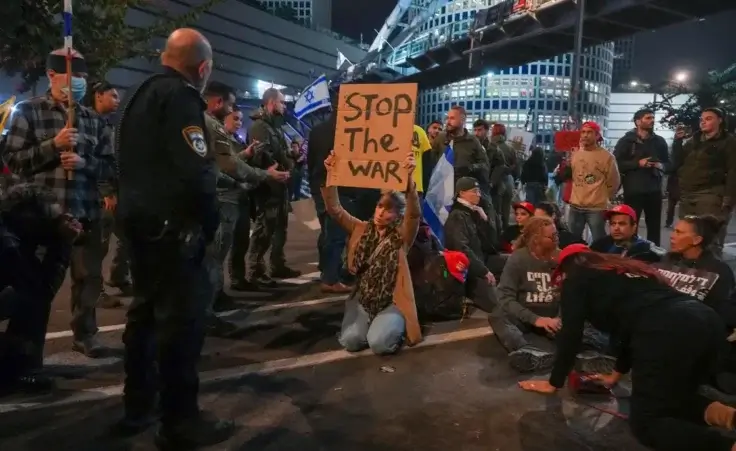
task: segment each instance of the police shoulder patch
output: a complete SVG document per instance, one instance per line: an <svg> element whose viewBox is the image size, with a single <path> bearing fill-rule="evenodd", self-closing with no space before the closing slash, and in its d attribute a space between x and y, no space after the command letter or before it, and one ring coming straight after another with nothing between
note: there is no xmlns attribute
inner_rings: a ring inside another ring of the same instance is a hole
<svg viewBox="0 0 736 451"><path fill-rule="evenodd" d="M207 147L204 133L201 127L195 126L188 126L181 131L186 142L193 151L198 155L202 157L205 157L207 153Z"/></svg>

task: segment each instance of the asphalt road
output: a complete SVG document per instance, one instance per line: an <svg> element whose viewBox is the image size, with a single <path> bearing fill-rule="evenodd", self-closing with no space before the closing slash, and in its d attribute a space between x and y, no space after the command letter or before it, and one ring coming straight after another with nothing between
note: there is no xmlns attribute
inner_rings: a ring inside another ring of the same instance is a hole
<svg viewBox="0 0 736 451"><path fill-rule="evenodd" d="M223 314L242 327L238 334L228 339L207 338L201 362L203 407L235 420L242 428L233 440L211 450L371 450L556 451L641 449L630 436L624 421L600 410L625 411L625 400L574 399L565 393L550 398L522 392L515 387L519 377L511 371L482 314L459 321L424 325L425 342L391 357L376 357L367 352L352 355L340 350L336 339L342 315L341 297L322 294L310 277L316 273L316 232L312 217L294 217L290 223L287 257L291 265L307 274L267 292L239 295L239 309ZM150 432L127 441L111 438L106 430L122 414L119 397L123 380L121 335L125 309L99 311L102 338L112 348L107 358L92 360L70 351L68 285L64 286L56 300L46 351L46 367L59 377L59 390L44 396L11 395L0 399L0 442L4 451L43 451L53 442L56 448L82 451L153 450ZM736 226L731 226L727 242L736 242ZM663 240L668 240L669 230L664 230Z"/></svg>

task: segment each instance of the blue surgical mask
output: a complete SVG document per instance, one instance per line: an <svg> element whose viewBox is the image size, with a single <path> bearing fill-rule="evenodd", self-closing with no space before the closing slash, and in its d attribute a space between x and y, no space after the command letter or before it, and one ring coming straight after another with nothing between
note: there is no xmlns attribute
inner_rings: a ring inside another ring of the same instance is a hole
<svg viewBox="0 0 736 451"><path fill-rule="evenodd" d="M76 102L80 102L84 97L86 95L87 85L86 79L82 77L77 77L71 76L71 87L72 99ZM68 94L69 91L68 88L63 88L63 91Z"/></svg>

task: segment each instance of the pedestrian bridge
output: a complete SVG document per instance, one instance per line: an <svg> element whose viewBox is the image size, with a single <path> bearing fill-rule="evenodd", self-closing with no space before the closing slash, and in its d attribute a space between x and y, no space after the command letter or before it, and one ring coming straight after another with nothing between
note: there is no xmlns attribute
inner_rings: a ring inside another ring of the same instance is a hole
<svg viewBox="0 0 736 451"><path fill-rule="evenodd" d="M415 82L425 89L483 75L491 71L512 67L550 58L573 50L575 42L575 27L581 0L505 0L498 2L491 0L470 0L476 4L495 4L487 8L470 11L469 14L454 14L454 19L443 25L426 30L423 26L411 25L411 32L399 32L392 42L389 31L379 35L380 42L374 43L366 59L348 69L343 75L343 80L362 80L370 82ZM656 29L682 22L695 20L727 10L736 8L735 0L585 0L585 14L583 47L601 44L642 31ZM449 8L454 2L411 0L423 8L420 16L425 23L442 7ZM397 30L403 28L394 17L390 19ZM403 7L409 14L412 7Z"/></svg>

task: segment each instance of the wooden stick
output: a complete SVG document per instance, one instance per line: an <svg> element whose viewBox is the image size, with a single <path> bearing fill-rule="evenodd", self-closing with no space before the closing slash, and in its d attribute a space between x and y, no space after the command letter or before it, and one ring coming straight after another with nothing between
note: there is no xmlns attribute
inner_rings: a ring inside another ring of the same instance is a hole
<svg viewBox="0 0 736 451"><path fill-rule="evenodd" d="M67 119L66 128L73 128L74 110L74 104L72 92L72 48L67 49L66 67L67 89L68 102L67 109ZM67 169L66 174L66 179L69 181L73 180L73 171ZM73 148L66 152L74 152Z"/></svg>

